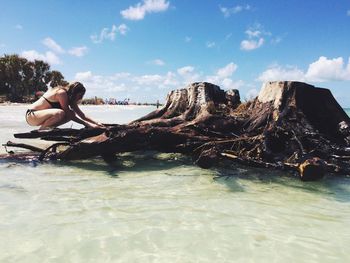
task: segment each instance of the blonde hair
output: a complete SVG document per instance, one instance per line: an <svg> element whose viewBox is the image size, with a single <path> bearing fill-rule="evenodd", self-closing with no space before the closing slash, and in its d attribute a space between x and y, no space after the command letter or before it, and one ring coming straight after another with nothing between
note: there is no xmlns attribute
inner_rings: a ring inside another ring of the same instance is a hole
<svg viewBox="0 0 350 263"><path fill-rule="evenodd" d="M73 102L78 94L81 93L85 94L86 90L82 83L78 82L73 82L66 86L67 93L68 99L70 103Z"/></svg>

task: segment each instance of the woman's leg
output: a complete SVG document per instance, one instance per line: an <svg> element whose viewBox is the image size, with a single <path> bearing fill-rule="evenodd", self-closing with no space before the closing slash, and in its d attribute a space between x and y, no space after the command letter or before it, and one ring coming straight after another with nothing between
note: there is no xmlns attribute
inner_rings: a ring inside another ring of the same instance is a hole
<svg viewBox="0 0 350 263"><path fill-rule="evenodd" d="M65 114L62 120L61 120L55 124L56 127L64 124L70 121L71 119L66 115L68 114Z"/></svg>
<svg viewBox="0 0 350 263"><path fill-rule="evenodd" d="M56 127L59 125L64 124L61 122L65 119L65 115L66 115L64 111L60 109L46 109L44 110L40 110L32 112L27 115L27 120L30 125L35 126L42 126L39 128L52 127Z"/></svg>

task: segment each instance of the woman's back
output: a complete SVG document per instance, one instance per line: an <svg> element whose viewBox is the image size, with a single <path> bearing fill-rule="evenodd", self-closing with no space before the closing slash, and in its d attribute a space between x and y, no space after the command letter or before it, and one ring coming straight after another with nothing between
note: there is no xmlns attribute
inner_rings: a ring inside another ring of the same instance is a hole
<svg viewBox="0 0 350 263"><path fill-rule="evenodd" d="M62 87L57 87L50 89L43 94L39 99L32 104L30 108L36 110L41 110L51 108L56 108L61 109L61 106L57 97L59 97L56 95L62 94L62 91L66 92L66 89Z"/></svg>
<svg viewBox="0 0 350 263"><path fill-rule="evenodd" d="M75 82L63 87L60 86L47 91L36 101L28 108L25 115L27 123L32 126L40 126L40 129L45 129L49 127L57 127L71 120L83 125L86 127L103 127L102 124L86 116L77 105L78 101L82 99L86 90L84 86L79 82Z"/></svg>

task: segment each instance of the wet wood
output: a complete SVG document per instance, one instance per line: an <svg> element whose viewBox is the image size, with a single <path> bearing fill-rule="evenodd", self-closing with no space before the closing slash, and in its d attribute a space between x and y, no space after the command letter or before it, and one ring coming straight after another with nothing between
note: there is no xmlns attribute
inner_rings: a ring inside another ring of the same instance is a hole
<svg viewBox="0 0 350 263"><path fill-rule="evenodd" d="M299 165L300 178L304 181L313 181L318 180L324 177L326 169L326 166L324 161L317 157L313 157L313 158L308 159L303 162Z"/></svg>
<svg viewBox="0 0 350 263"><path fill-rule="evenodd" d="M8 147L15 147L25 149L27 149L34 152L42 152L46 150L35 146L21 143L15 143L11 141L9 141L5 144L3 144L3 146Z"/></svg>
<svg viewBox="0 0 350 263"><path fill-rule="evenodd" d="M183 89L170 92L163 107L126 125L111 124L102 129L57 129L50 131L35 131L15 135L16 138L38 138L66 143L62 150L54 146L41 154L40 159L49 159L64 160L83 159L100 156L107 162L113 162L117 153L144 150L155 150L163 152L178 152L192 156L194 163L204 168L209 168L225 160L241 163L249 166L297 171L302 180L319 180L326 173L350 174L350 119L336 101L329 90L312 86L302 82L266 82L257 98L244 104L240 102L239 92L235 90L225 91L210 83L194 83Z"/></svg>

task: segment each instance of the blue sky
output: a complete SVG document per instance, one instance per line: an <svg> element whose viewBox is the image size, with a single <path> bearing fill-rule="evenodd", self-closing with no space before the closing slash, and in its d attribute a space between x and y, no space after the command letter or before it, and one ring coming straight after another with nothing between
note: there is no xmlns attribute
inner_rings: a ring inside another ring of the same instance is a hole
<svg viewBox="0 0 350 263"><path fill-rule="evenodd" d="M52 69L60 70L68 81L78 80L84 83L88 90L87 96L112 97L119 99L129 98L133 101L164 101L167 93L171 90L184 87L192 81L207 81L220 85L223 89L238 88L242 98L250 98L258 93L263 82L271 80L297 80L307 82L320 87L329 88L343 107L350 107L350 1L308 0L231 1L160 0L116 0L92 1L38 0L32 1L0 0L0 54L17 53L31 60L42 59L50 63Z"/></svg>

